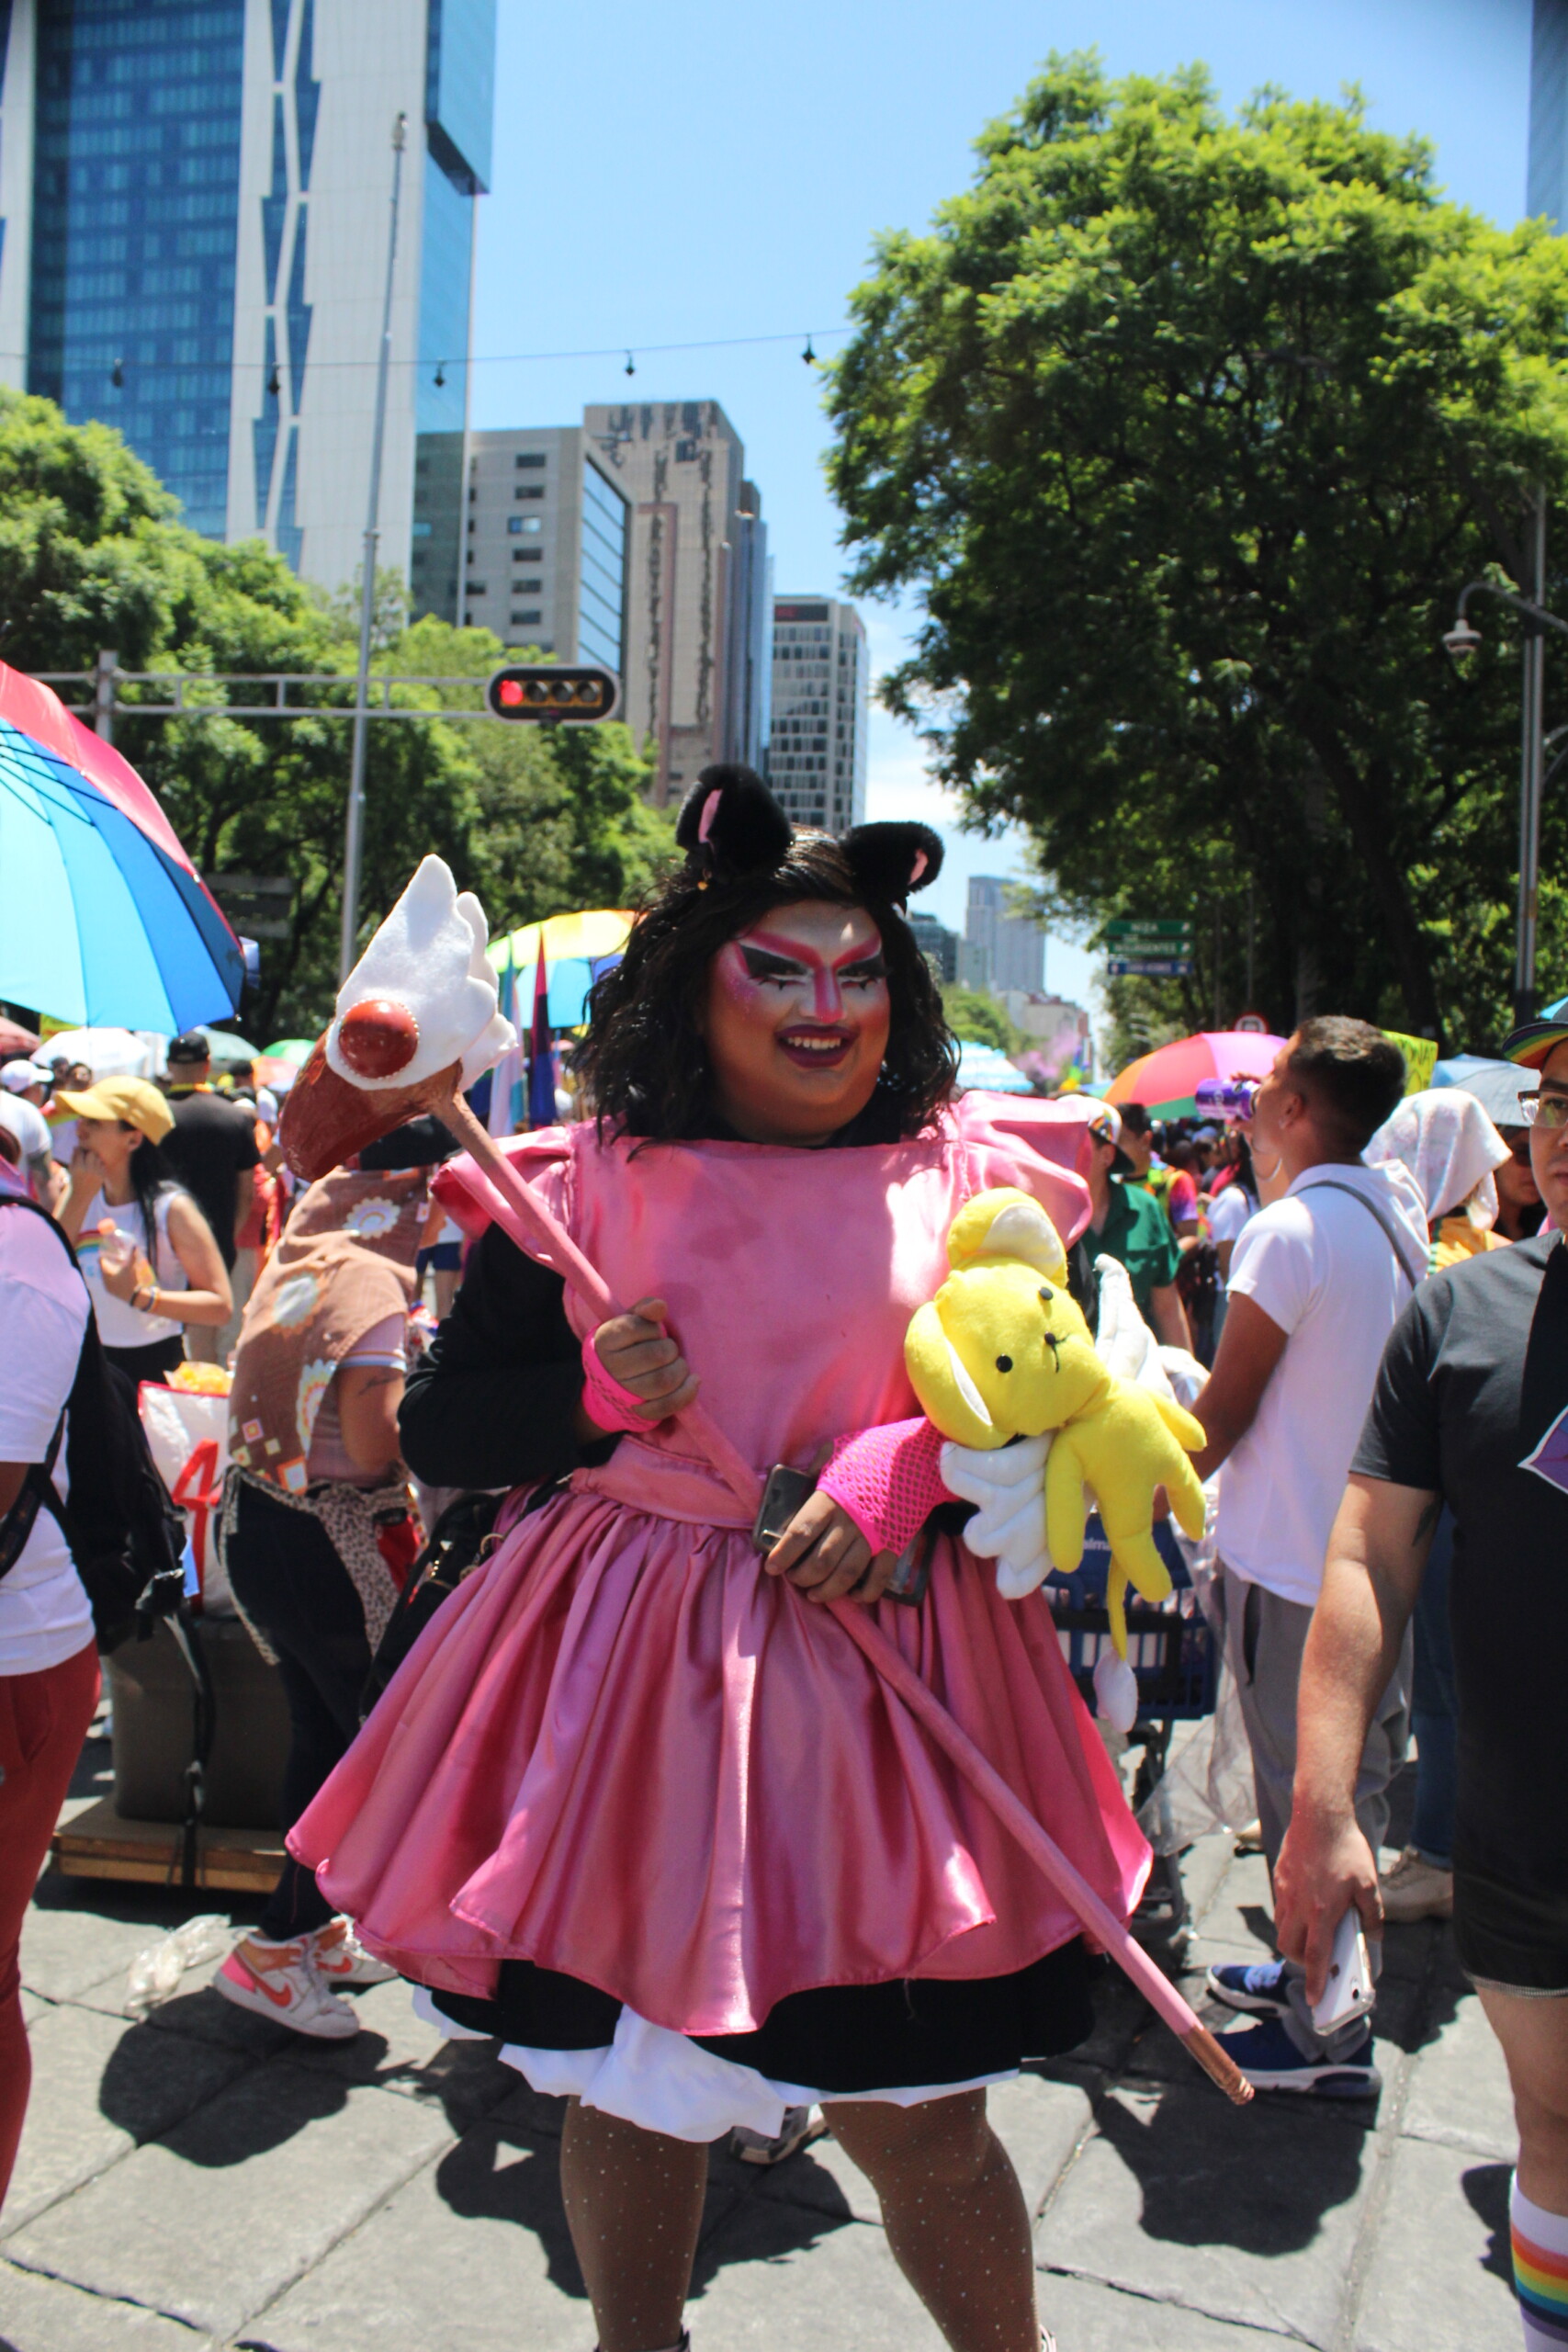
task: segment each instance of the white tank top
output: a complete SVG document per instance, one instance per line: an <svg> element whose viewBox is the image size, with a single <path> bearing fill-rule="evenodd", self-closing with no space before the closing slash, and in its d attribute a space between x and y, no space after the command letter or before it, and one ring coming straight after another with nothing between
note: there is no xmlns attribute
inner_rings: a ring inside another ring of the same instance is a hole
<svg viewBox="0 0 1568 2352"><path fill-rule="evenodd" d="M176 1187L160 1193L155 1205L156 1247L150 1247L140 1205L134 1201L118 1205L107 1203L101 1190L86 1209L77 1247L82 1272L90 1294L100 1339L105 1346L123 1349L146 1347L182 1334L185 1327L178 1319L143 1313L105 1290L99 1267L97 1225L107 1217L147 1256L153 1267L157 1286L164 1291L182 1291L190 1285L167 1234L167 1217Z"/></svg>

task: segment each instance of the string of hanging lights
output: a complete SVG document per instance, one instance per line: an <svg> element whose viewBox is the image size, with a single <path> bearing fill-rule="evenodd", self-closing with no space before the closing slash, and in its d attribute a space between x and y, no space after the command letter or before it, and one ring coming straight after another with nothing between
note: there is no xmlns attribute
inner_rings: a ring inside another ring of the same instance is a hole
<svg viewBox="0 0 1568 2352"><path fill-rule="evenodd" d="M667 355L761 346L796 341L795 332L703 339L630 347L623 345L509 354L477 354L452 366L502 367L623 356L625 375L636 376L637 353L645 358ZM115 390L124 390L129 377L163 372L167 364L160 360L141 360L120 354L112 358L108 380ZM846 337L853 331L847 327L807 331L799 357L807 368L820 364L815 343L819 335L825 342ZM376 359L312 359L311 373L375 367ZM281 371L275 361L268 367L265 389L270 398L281 397ZM440 357L434 365L431 379L435 389L444 389L448 380L448 361ZM390 366L405 369L429 368L428 359L391 360ZM233 374L245 373L244 363L234 363ZM18 361L24 355L10 353L0 356Z"/></svg>

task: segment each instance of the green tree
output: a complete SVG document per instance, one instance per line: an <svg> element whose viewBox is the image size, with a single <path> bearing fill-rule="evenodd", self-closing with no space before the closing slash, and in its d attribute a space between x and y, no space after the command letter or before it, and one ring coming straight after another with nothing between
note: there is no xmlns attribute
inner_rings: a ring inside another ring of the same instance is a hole
<svg viewBox="0 0 1568 2352"><path fill-rule="evenodd" d="M915 650L884 691L926 730L937 774L977 820L1013 818L1032 832L1048 907L1071 919L1195 914L1201 969L1168 1000L1190 1025L1212 1019L1215 916L1226 1012L1242 1009L1248 884L1256 889L1258 1008L1280 1026L1316 1005L1479 1045L1506 1023L1517 845L1517 635L1495 605L1485 613L1486 650L1461 680L1439 649L1459 584L1480 572L1520 580L1525 499L1543 484L1554 534L1568 497L1568 245L1538 222L1506 233L1440 198L1426 144L1371 132L1359 104L1294 104L1268 92L1229 122L1201 70L1111 84L1092 57L1054 58L1014 111L984 132L974 187L942 208L931 234L889 234L853 300L859 331L833 368L831 469L862 593L918 592L924 608ZM1542 892L1543 976L1568 957L1568 898L1555 881ZM1542 871L1563 871L1568 806L1548 810Z"/></svg>
<svg viewBox="0 0 1568 2352"><path fill-rule="evenodd" d="M941 991L947 1022L953 1034L962 1040L990 1045L1010 1057L1028 1042L1012 1023L1004 1007L995 997L955 984L944 984Z"/></svg>
<svg viewBox="0 0 1568 2352"><path fill-rule="evenodd" d="M282 559L254 540L226 548L186 530L173 499L109 428L69 425L50 401L0 390L0 654L28 671L87 671L107 645L128 671L293 674L337 683L311 690L344 713L285 721L134 715L135 686L117 724L117 742L156 792L200 872L286 875L296 886L288 938L263 943L261 989L245 1008L246 1026L267 1034L319 1028L335 992L344 832L358 622L357 594L326 598L297 580ZM444 718L444 707L473 707L472 692L398 686L393 702L420 715L370 725L361 936L379 920L423 853L437 851L484 900L496 930L570 907L632 903L671 853L673 821L641 799L648 771L623 728L548 730ZM459 631L429 620L407 629L400 582L377 578L377 671L480 680L503 659L501 642L485 629Z"/></svg>

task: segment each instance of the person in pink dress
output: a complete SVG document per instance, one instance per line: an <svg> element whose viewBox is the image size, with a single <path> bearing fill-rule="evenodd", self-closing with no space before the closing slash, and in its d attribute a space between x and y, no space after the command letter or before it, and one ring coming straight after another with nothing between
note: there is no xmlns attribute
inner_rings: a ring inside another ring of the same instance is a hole
<svg viewBox="0 0 1568 2352"><path fill-rule="evenodd" d="M946 1230L966 1199L1001 1183L1027 1189L1070 1245L1089 1217L1080 1124L1032 1099L951 1095L955 1051L902 904L941 863L937 837L915 825L799 835L749 770L708 769L682 808L677 838L688 856L637 921L622 964L597 984L579 1066L596 1119L514 1139L508 1152L627 1310L599 1325L558 1276L487 1222L470 1163L453 1161L436 1187L476 1239L460 1298L404 1402L405 1455L432 1483L513 1487L499 1544L428 1625L350 1752L288 1840L370 1949L402 1970L449 2030L493 2035L535 2088L570 2099L560 2153L564 2203L604 2352L651 2352L680 2344L711 2141L736 2125L775 2135L788 2109L821 2101L836 2135L877 2187L892 2251L949 2343L963 2352L1039 2352L1030 2217L1010 2163L986 2121L986 2086L1077 2044L1092 2027L1089 1962L1073 1915L889 1691L824 1602L863 1605L1118 1916L1130 1916L1149 1857L1066 1668L1044 1599L1009 1602L961 1539L962 1506L942 1503L918 1535L930 1579L915 1606L888 1596L909 1518L906 1498L812 1493L764 1557L741 1506L682 1427L697 1394L749 1464L816 1471L841 1440L918 1417L902 1351L908 1318L944 1279Z"/></svg>

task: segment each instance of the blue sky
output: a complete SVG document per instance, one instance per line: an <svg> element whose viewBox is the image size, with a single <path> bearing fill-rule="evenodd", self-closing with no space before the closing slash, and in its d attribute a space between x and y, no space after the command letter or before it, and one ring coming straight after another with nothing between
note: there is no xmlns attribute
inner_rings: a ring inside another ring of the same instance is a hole
<svg viewBox="0 0 1568 2352"><path fill-rule="evenodd" d="M1322 97L1359 83L1377 125L1430 137L1450 194L1507 223L1524 209L1530 0L794 0L787 6L689 0L678 11L613 0L567 17L527 0L501 0L494 188L480 208L475 355L615 349L612 357L478 366L471 416L481 428L574 422L586 401L716 397L741 435L763 500L779 591L834 591L844 570L838 515L823 482L820 381L797 356L808 328L828 349L881 228L919 226L972 175L975 134L1012 102L1049 51L1098 47L1111 72L1158 72L1201 59L1233 107L1264 83ZM948 839L948 869L924 904L960 929L966 875L1023 872L1015 843L958 836L909 733L873 709L869 814L926 817ZM1080 949L1051 938L1047 985L1086 1001L1097 966ZM863 605L878 663L898 658L907 616ZM770 334L781 342L727 349L690 346Z"/></svg>

